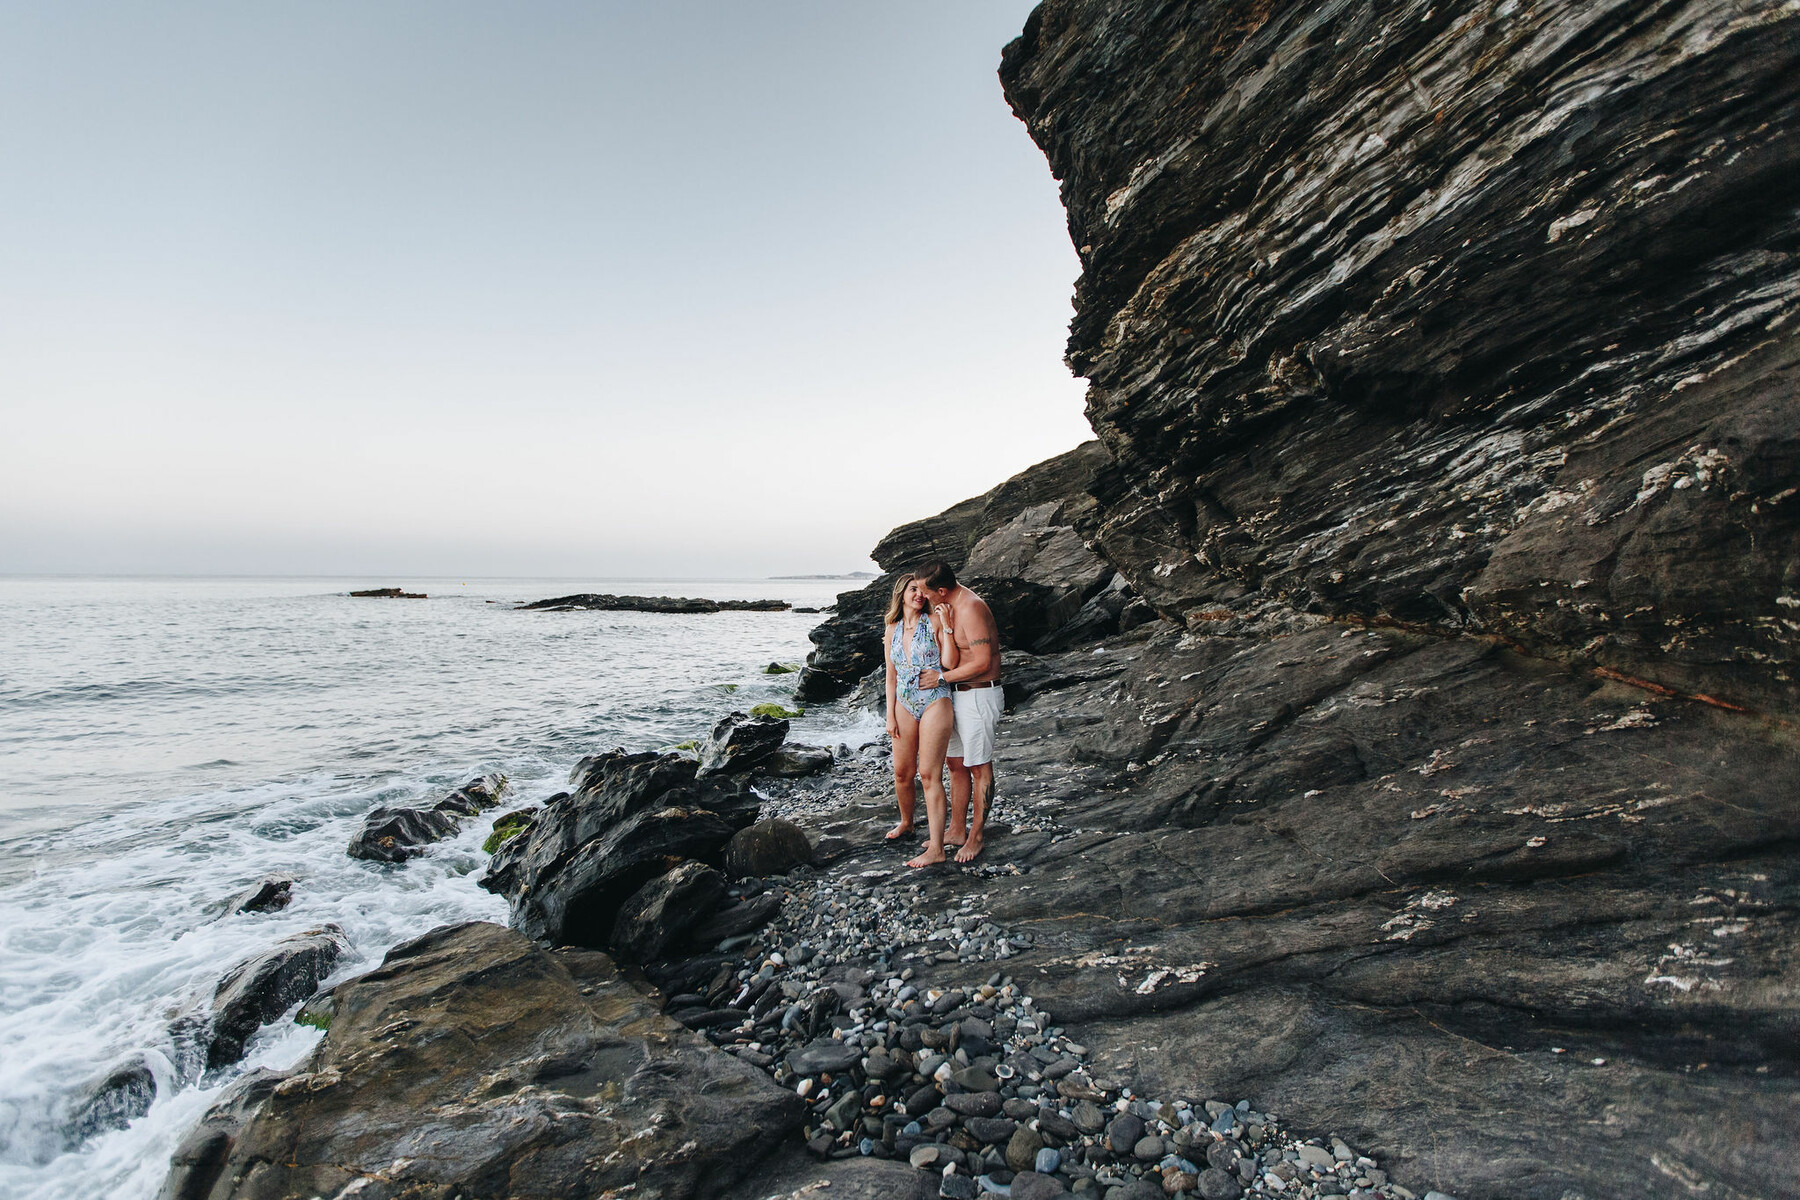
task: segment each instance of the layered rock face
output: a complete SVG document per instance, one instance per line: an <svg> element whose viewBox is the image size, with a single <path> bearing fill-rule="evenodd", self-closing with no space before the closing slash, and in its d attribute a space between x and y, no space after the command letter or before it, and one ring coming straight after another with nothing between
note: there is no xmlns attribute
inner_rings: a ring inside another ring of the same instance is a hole
<svg viewBox="0 0 1800 1200"><path fill-rule="evenodd" d="M1099 483L1101 549L1170 619L1243 613L1270 599L1307 612L1497 634L1541 652L1792 718L1800 591L1795 309L1800 303L1800 18L1782 3L1325 4L1254 0L1173 5L1145 0L1050 0L1004 54L1002 83L1060 180L1082 266L1068 361L1091 380L1089 418L1117 462Z"/></svg>
<svg viewBox="0 0 1800 1200"><path fill-rule="evenodd" d="M1029 881L979 886L979 911L1038 936L1015 972L1124 1082L1157 1093L1250 1095L1292 1123L1353 1133L1409 1185L1476 1197L1780 1195L1800 1170L1800 1068L1793 1012L1800 780L1793 659L1800 630L1800 112L1800 14L1781 4L1536 3L1478 6L1050 0L1004 54L1002 83L1060 180L1082 266L1069 362L1091 380L1089 416L1111 454L1080 527L1164 621L1076 653L1010 658L997 819L1053 823L993 844Z"/></svg>

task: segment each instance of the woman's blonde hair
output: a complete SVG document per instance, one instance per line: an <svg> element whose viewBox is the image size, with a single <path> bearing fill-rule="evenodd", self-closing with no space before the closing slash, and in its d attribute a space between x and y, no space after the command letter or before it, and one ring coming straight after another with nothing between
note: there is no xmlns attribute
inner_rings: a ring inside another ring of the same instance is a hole
<svg viewBox="0 0 1800 1200"><path fill-rule="evenodd" d="M890 626L902 619L904 611L904 593L909 584L918 577L908 572L897 577L892 592L889 606L884 617L884 624Z"/></svg>

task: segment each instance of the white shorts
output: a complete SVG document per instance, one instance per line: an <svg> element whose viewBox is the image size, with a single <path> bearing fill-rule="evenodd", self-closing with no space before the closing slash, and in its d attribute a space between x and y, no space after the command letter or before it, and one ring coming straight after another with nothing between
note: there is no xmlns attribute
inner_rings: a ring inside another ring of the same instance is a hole
<svg viewBox="0 0 1800 1200"><path fill-rule="evenodd" d="M974 767L993 762L996 726L1004 706L1003 688L997 685L989 688L956 691L952 696L955 722L955 727L947 748L947 758L961 759L965 767Z"/></svg>

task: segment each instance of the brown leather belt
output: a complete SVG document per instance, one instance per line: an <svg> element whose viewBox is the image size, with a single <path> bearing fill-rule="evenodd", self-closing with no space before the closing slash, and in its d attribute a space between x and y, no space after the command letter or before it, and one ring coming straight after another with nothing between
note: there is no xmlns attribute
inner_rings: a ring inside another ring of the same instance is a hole
<svg viewBox="0 0 1800 1200"><path fill-rule="evenodd" d="M965 691L996 687L1002 682L998 680L966 683L956 683L952 685L956 691Z"/></svg>

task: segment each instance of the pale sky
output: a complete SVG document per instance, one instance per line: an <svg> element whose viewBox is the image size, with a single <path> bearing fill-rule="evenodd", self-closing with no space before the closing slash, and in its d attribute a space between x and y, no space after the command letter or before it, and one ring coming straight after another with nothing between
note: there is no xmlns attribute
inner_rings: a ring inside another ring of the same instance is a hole
<svg viewBox="0 0 1800 1200"><path fill-rule="evenodd" d="M0 3L0 573L56 572L650 575L760 575L867 568L866 552L891 525L938 511L1088 437L1079 382L1060 362L1077 268L1049 169L1005 104L994 71L1032 6L1027 0L498 3L427 1Z"/></svg>

